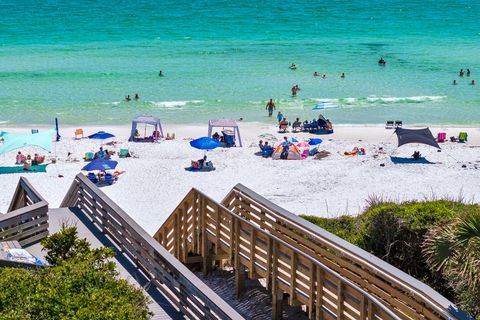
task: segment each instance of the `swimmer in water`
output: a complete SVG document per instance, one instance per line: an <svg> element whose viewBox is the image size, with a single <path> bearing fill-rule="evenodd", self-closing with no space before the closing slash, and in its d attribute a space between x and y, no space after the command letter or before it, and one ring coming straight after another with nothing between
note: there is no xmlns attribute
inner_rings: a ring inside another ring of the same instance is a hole
<svg viewBox="0 0 480 320"><path fill-rule="evenodd" d="M472 80L470 84L473 85L475 85L475 80Z"/></svg>
<svg viewBox="0 0 480 320"><path fill-rule="evenodd" d="M467 77L469 77L471 73L470 69L467 69L466 73Z"/></svg>
<svg viewBox="0 0 480 320"><path fill-rule="evenodd" d="M318 72L315 71L313 74L314 78L315 77L319 76Z"/></svg>
<svg viewBox="0 0 480 320"><path fill-rule="evenodd" d="M292 96L292 97L296 97L297 93L297 89L296 85L293 85L292 90L291 88Z"/></svg>
<svg viewBox="0 0 480 320"><path fill-rule="evenodd" d="M139 96L137 92L134 97L134 98L136 101L139 100Z"/></svg>
<svg viewBox="0 0 480 320"><path fill-rule="evenodd" d="M290 67L290 69L295 70L297 69L297 65L294 63L292 63Z"/></svg>
<svg viewBox="0 0 480 320"><path fill-rule="evenodd" d="M159 77L160 77L164 76L162 70L160 70L159 73Z"/></svg>
<svg viewBox="0 0 480 320"><path fill-rule="evenodd" d="M322 77L322 79L326 79L326 74L323 74Z"/></svg>
<svg viewBox="0 0 480 320"><path fill-rule="evenodd" d="M125 98L126 101L129 102L131 101L131 99L130 95L127 95Z"/></svg>
<svg viewBox="0 0 480 320"><path fill-rule="evenodd" d="M345 77L345 73L342 72L341 76L339 77L342 79L346 78Z"/></svg>
<svg viewBox="0 0 480 320"><path fill-rule="evenodd" d="M462 77L464 76L464 72L462 68L459 72L459 76Z"/></svg>
<svg viewBox="0 0 480 320"><path fill-rule="evenodd" d="M298 85L297 83L295 86L297 91L300 91L301 90L299 86Z"/></svg>
<svg viewBox="0 0 480 320"><path fill-rule="evenodd" d="M378 62L378 64L382 65L386 65L386 62L383 58L383 56Z"/></svg>
<svg viewBox="0 0 480 320"><path fill-rule="evenodd" d="M453 85L457 85L457 81L455 80L453 80Z"/></svg>

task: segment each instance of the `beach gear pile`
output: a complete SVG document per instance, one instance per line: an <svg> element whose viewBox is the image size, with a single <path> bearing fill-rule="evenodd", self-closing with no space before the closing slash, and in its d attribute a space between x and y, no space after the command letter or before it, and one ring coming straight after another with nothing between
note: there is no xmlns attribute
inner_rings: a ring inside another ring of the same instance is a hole
<svg viewBox="0 0 480 320"><path fill-rule="evenodd" d="M349 152L347 151L342 154L345 156L353 156L362 155L366 155L366 152L364 148L362 148L354 147L352 151Z"/></svg>

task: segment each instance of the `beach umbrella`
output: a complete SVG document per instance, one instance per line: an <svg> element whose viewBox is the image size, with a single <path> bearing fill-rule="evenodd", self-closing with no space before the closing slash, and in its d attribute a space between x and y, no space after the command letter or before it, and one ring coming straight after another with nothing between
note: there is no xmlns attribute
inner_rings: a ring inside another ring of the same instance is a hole
<svg viewBox="0 0 480 320"><path fill-rule="evenodd" d="M102 170L100 171L107 170L111 170L115 169L118 163L117 161L102 159L95 159L88 164L82 168L82 170L87 171Z"/></svg>
<svg viewBox="0 0 480 320"><path fill-rule="evenodd" d="M296 138L292 137L290 138L290 142L294 143L298 143L299 142Z"/></svg>
<svg viewBox="0 0 480 320"><path fill-rule="evenodd" d="M98 132L93 134L87 137L90 139L97 139L104 140L109 138L116 137L112 134L104 131L100 131Z"/></svg>
<svg viewBox="0 0 480 320"><path fill-rule="evenodd" d="M321 102L314 106L312 110L318 110L329 109L338 108L338 105L335 104L330 102Z"/></svg>
<svg viewBox="0 0 480 320"><path fill-rule="evenodd" d="M314 139L312 139L309 141L309 145L317 145L323 142L322 141L322 140L318 138Z"/></svg>
<svg viewBox="0 0 480 320"><path fill-rule="evenodd" d="M279 141L277 140L279 139L272 134L268 133L264 133L259 135L259 138L261 138L265 140L274 141Z"/></svg>
<svg viewBox="0 0 480 320"><path fill-rule="evenodd" d="M195 148L197 149L204 150L211 150L221 146L220 142L211 138L207 137L202 137L197 139L190 141L190 145Z"/></svg>
<svg viewBox="0 0 480 320"><path fill-rule="evenodd" d="M307 148L311 146L307 143L305 142L301 142L297 144L297 147L302 148Z"/></svg>

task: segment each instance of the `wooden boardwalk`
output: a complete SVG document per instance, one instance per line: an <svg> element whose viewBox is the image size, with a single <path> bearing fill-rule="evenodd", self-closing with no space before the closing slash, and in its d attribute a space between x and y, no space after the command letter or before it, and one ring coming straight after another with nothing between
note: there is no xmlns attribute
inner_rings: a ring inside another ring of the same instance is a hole
<svg viewBox="0 0 480 320"><path fill-rule="evenodd" d="M93 248L104 247L112 247L117 253L115 260L119 273L119 277L127 280L134 285L143 287L145 292L149 297L151 301L149 305L150 310L154 313L153 319L163 320L164 319L184 319L183 314L177 311L170 303L148 280L136 267L134 263L118 250L118 249L82 212L77 208L61 208L57 209L49 209L48 213L49 219L49 223L48 232L52 234L59 231L62 225L73 226L77 227L80 238L86 238ZM43 259L45 254L39 242L25 248L37 257Z"/></svg>

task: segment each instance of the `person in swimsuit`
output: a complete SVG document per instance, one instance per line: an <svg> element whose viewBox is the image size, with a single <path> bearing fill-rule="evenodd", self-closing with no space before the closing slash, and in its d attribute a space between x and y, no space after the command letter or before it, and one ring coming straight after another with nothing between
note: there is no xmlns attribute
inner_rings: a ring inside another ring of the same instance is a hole
<svg viewBox="0 0 480 320"><path fill-rule="evenodd" d="M298 90L296 85L293 85L292 89L291 87L292 97L296 97L297 93L297 89Z"/></svg>
<svg viewBox="0 0 480 320"><path fill-rule="evenodd" d="M274 104L273 99L271 99L267 102L266 106L266 110L268 110L268 116L271 117L273 113L273 109L274 110L276 109L275 102Z"/></svg>

